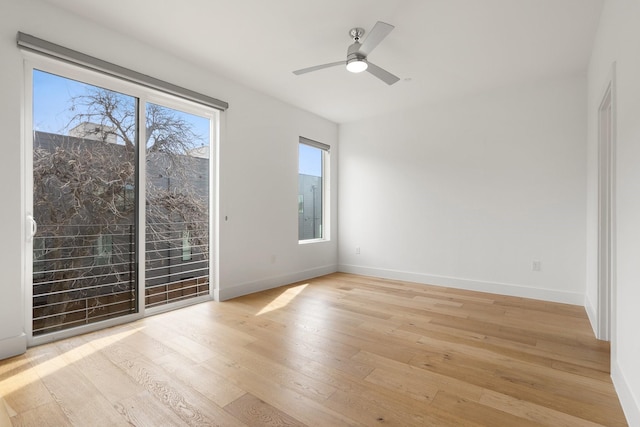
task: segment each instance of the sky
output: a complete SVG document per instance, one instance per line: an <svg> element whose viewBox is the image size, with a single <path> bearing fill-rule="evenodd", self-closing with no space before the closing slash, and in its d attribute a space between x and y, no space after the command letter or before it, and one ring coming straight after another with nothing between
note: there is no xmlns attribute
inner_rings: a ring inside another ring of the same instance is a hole
<svg viewBox="0 0 640 427"><path fill-rule="evenodd" d="M33 122L34 130L55 133L66 133L66 126L73 115L69 110L69 99L75 96L82 94L87 85L68 79L61 78L57 76L36 70L34 70L33 77Z"/></svg>
<svg viewBox="0 0 640 427"><path fill-rule="evenodd" d="M33 120L34 130L62 134L68 134L68 125L73 117L78 111L70 111L72 97L85 94L87 90L95 86L62 77L37 70L33 72ZM209 119L191 114L173 110L178 115L191 124L196 134L203 137L202 145L209 145ZM133 105L134 97L126 95L120 95L131 99ZM75 122L71 127L76 126Z"/></svg>
<svg viewBox="0 0 640 427"><path fill-rule="evenodd" d="M72 119L79 111L71 111L71 98L85 94L92 86L87 84L34 69L33 78L33 122L34 130L62 134L67 134L69 129L78 123L68 126ZM299 144L299 173L316 176L322 176L322 150L303 144ZM209 119L174 110L179 115L192 125L196 133L204 137L204 145L209 145Z"/></svg>
<svg viewBox="0 0 640 427"><path fill-rule="evenodd" d="M303 144L299 144L299 174L303 174L315 176L322 176L322 150L320 149Z"/></svg>

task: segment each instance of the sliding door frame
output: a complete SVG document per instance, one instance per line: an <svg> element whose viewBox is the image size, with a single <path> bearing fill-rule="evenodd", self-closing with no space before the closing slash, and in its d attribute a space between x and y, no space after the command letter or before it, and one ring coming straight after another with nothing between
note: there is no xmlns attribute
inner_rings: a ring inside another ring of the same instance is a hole
<svg viewBox="0 0 640 427"><path fill-rule="evenodd" d="M218 219L218 183L219 165L220 111L185 99L149 88L31 52L24 52L24 74L22 116L23 134L21 140L22 187L23 191L22 216L25 236L22 240L20 247L23 263L22 270L23 274L22 285L24 300L24 328L28 346L32 346L137 320L150 315L213 299L214 293L218 288ZM132 96L136 98L138 106L137 113L138 127L136 189L136 233L137 311L138 312L33 337L33 248L32 225L27 218L33 215L33 140L34 136L33 117L33 70L38 70ZM208 118L210 123L209 192L209 285L208 294L148 309L145 308L145 244L146 213L145 208L146 173L145 144L145 109L148 102L164 106Z"/></svg>
<svg viewBox="0 0 640 427"><path fill-rule="evenodd" d="M209 138L210 143L209 150L209 186L208 190L209 210L209 286L208 295L195 297L149 308L144 307L144 301L141 310L146 315L152 315L172 310L213 299L215 290L218 284L217 278L218 254L217 236L218 212L217 206L218 158L218 142L220 119L220 112L214 109L198 105L192 101L181 99L171 95L153 91L148 94L144 100L140 102L140 112L142 123L144 123L146 104L151 103L190 114L208 118L210 123ZM141 298L145 298L146 290L144 286L146 280L145 269L140 269L139 280L142 284ZM146 212L143 205L138 212L140 224L146 226ZM141 158L139 166L140 176L146 177L146 160ZM140 248L145 248L144 235L144 226L140 231L138 244ZM145 188L146 178L141 178L139 184L141 189ZM141 129L141 141L146 140L144 130ZM145 150L140 150L141 157L144 157ZM144 252L142 257L144 266Z"/></svg>

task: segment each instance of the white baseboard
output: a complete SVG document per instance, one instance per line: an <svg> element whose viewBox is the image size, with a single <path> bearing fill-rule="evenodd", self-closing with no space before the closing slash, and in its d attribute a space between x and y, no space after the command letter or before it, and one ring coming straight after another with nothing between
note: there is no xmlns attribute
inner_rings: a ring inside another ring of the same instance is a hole
<svg viewBox="0 0 640 427"><path fill-rule="evenodd" d="M224 286L214 290L214 297L216 301L223 301L245 295L266 290L309 279L333 273L337 271L337 264L307 270L276 276L266 278L255 281L229 286Z"/></svg>
<svg viewBox="0 0 640 427"><path fill-rule="evenodd" d="M640 426L640 400L634 395L627 382L616 360L612 360L611 369L611 377L619 399L629 426Z"/></svg>
<svg viewBox="0 0 640 427"><path fill-rule="evenodd" d="M399 280L476 291L534 299L555 302L577 305L584 305L585 299L584 294L575 292L560 291L551 289L536 288L520 285L441 276L395 270L382 269L342 264L338 266L338 271L348 273L365 275L395 280Z"/></svg>
<svg viewBox="0 0 640 427"><path fill-rule="evenodd" d="M596 307L592 304L589 298L585 294L584 306L594 334L597 338L598 334L598 315Z"/></svg>
<svg viewBox="0 0 640 427"><path fill-rule="evenodd" d="M23 332L21 335L0 340L0 360L15 356L26 352L27 342L26 336Z"/></svg>

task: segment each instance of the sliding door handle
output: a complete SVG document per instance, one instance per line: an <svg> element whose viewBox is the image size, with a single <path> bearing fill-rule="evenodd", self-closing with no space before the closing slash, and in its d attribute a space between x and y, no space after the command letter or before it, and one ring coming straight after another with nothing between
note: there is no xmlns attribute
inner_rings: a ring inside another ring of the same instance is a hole
<svg viewBox="0 0 640 427"><path fill-rule="evenodd" d="M37 232L37 223L35 219L32 215L28 215L27 217L28 223L29 221L28 228L29 226L28 234L27 238L33 238Z"/></svg>

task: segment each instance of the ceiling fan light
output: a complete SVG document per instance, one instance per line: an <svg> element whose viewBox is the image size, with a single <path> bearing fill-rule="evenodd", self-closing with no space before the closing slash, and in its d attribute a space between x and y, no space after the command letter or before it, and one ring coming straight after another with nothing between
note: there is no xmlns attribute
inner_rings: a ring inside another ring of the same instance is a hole
<svg viewBox="0 0 640 427"><path fill-rule="evenodd" d="M346 65L347 70L353 73L359 73L365 71L368 67L368 65L366 61L362 58L355 58L353 59L348 61Z"/></svg>

